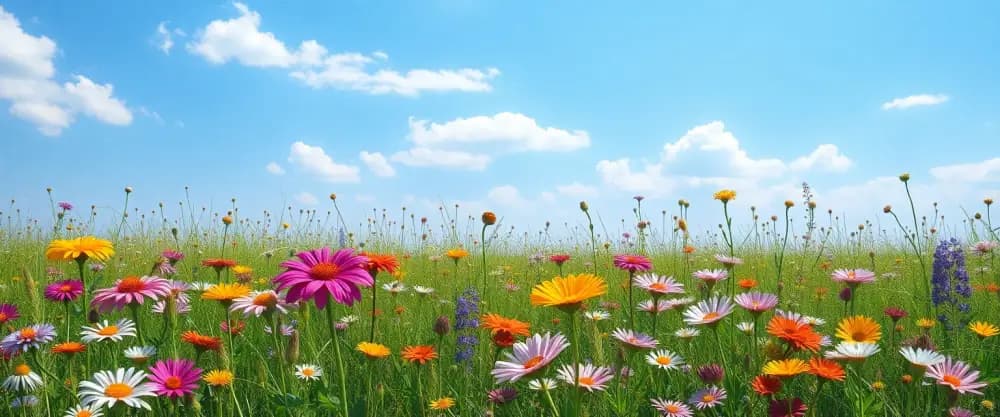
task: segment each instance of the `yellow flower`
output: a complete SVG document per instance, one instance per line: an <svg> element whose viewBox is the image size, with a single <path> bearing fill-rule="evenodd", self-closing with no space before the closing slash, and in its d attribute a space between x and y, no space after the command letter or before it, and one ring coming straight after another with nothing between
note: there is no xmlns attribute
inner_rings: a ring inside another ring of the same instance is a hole
<svg viewBox="0 0 1000 417"><path fill-rule="evenodd" d="M882 334L879 325L872 319L868 317L859 315L845 318L839 323L836 334L837 337L846 342L859 342L874 343L880 340Z"/></svg>
<svg viewBox="0 0 1000 417"><path fill-rule="evenodd" d="M430 401L430 409L437 410L441 411L446 410L454 406L455 402L453 398L449 397L443 397L436 400Z"/></svg>
<svg viewBox="0 0 1000 417"><path fill-rule="evenodd" d="M115 253L112 243L107 240L97 238L93 236L86 236L69 240L57 239L52 241L49 245L45 253L47 259L52 260L71 260L84 261L92 258L102 262L111 258Z"/></svg>
<svg viewBox="0 0 1000 417"><path fill-rule="evenodd" d="M370 359L381 359L389 356L391 352L387 347L381 344L376 343L364 342L360 342L355 349L361 352Z"/></svg>
<svg viewBox="0 0 1000 417"><path fill-rule="evenodd" d="M540 283L533 288L530 297L531 305L565 307L578 307L580 303L588 299L606 294L607 290L606 282L600 277L590 274L580 274L563 277L556 277L551 280Z"/></svg>
<svg viewBox="0 0 1000 417"><path fill-rule="evenodd" d="M209 385L218 387L223 386L227 386L231 385L234 379L234 376L232 372L227 370L212 370L203 376L203 381Z"/></svg>
<svg viewBox="0 0 1000 417"><path fill-rule="evenodd" d="M465 249L458 247L460 248L455 248L448 250L445 254L447 257L457 262L463 258L467 257L470 254Z"/></svg>
<svg viewBox="0 0 1000 417"><path fill-rule="evenodd" d="M878 380L871 383L871 389L874 391L880 391L885 389L886 385L885 383L879 380Z"/></svg>
<svg viewBox="0 0 1000 417"><path fill-rule="evenodd" d="M1000 333L1000 328L990 323L982 321L973 322L968 325L969 329L978 336L983 339L994 336Z"/></svg>
<svg viewBox="0 0 1000 417"><path fill-rule="evenodd" d="M764 365L762 372L766 375L781 377L789 377L810 371L809 365L803 360L796 358L791 359L775 360L770 361Z"/></svg>
<svg viewBox="0 0 1000 417"><path fill-rule="evenodd" d="M734 200L736 196L736 191L728 189L724 189L714 193L713 198L721 201L724 203L728 203L729 201Z"/></svg>
<svg viewBox="0 0 1000 417"><path fill-rule="evenodd" d="M236 275L248 275L252 274L253 270L253 268L243 265L237 265L232 268L231 269L232 273Z"/></svg>
<svg viewBox="0 0 1000 417"><path fill-rule="evenodd" d="M992 401L988 400L982 400L980 404L984 408L988 410L993 410L994 408L994 404Z"/></svg>
<svg viewBox="0 0 1000 417"><path fill-rule="evenodd" d="M225 283L223 284L217 284L210 287L203 293L201 298L205 300L210 300L219 301L225 304L231 303L235 299L248 295L251 290L249 286L237 283Z"/></svg>
<svg viewBox="0 0 1000 417"><path fill-rule="evenodd" d="M916 321L916 325L921 328L926 330L932 328L936 325L936 321L934 319L928 318L921 318Z"/></svg>

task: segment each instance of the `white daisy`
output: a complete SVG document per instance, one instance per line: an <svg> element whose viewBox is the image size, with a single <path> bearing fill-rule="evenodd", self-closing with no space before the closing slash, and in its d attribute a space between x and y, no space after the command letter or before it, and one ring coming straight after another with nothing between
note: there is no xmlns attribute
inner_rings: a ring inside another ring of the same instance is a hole
<svg viewBox="0 0 1000 417"><path fill-rule="evenodd" d="M678 338L688 340L693 338L699 335L700 331L695 328L682 328L675 331L674 335Z"/></svg>
<svg viewBox="0 0 1000 417"><path fill-rule="evenodd" d="M939 353L932 350L910 347L902 347L899 352L906 360L910 362L913 366L923 368L938 364L944 361L945 357Z"/></svg>
<svg viewBox="0 0 1000 417"><path fill-rule="evenodd" d="M92 380L82 381L79 385L79 390L77 394L83 405L99 408L106 406L110 408L119 402L133 408L144 408L151 411L151 405L139 397L155 396L153 383L144 382L147 376L146 372L133 368L119 368L115 371L100 371L94 374Z"/></svg>
<svg viewBox="0 0 1000 417"><path fill-rule="evenodd" d="M385 290L393 294L397 294L406 291L407 286L400 281L396 280L385 284L381 287Z"/></svg>
<svg viewBox="0 0 1000 417"><path fill-rule="evenodd" d="M593 310L591 311L587 311L583 314L585 318L593 321L597 321L606 320L610 318L610 314L607 312L599 310Z"/></svg>
<svg viewBox="0 0 1000 417"><path fill-rule="evenodd" d="M78 405L74 407L69 409L64 415L64 417L103 417L103 412L100 407Z"/></svg>
<svg viewBox="0 0 1000 417"><path fill-rule="evenodd" d="M346 315L348 316L341 317L339 320L341 323L350 324L351 324L358 321L358 317L355 315Z"/></svg>
<svg viewBox="0 0 1000 417"><path fill-rule="evenodd" d="M666 370L675 369L684 363L683 359L675 353L664 349L653 351L646 355L646 362L661 369Z"/></svg>
<svg viewBox="0 0 1000 417"><path fill-rule="evenodd" d="M425 287L417 285L413 287L414 292L415 292L420 295L425 296L431 294L435 291L435 289L430 287Z"/></svg>
<svg viewBox="0 0 1000 417"><path fill-rule="evenodd" d="M538 391L549 391L555 389L558 385L557 381L551 378L538 378L530 381L528 385L530 389Z"/></svg>
<svg viewBox="0 0 1000 417"><path fill-rule="evenodd" d="M322 368L316 365L308 364L301 364L295 366L295 374L298 378L302 380L311 381L319 379L323 374Z"/></svg>
<svg viewBox="0 0 1000 417"><path fill-rule="evenodd" d="M111 324L106 320L98 324L94 327L84 326L81 334L83 342L88 343L99 341L109 340L117 342L128 336L132 337L136 336L136 327L134 322L125 318L121 318L115 324Z"/></svg>
<svg viewBox="0 0 1000 417"><path fill-rule="evenodd" d="M26 364L20 364L14 367L14 373L6 378L0 387L8 391L33 391L43 384L43 382L40 376L36 373Z"/></svg>
<svg viewBox="0 0 1000 417"><path fill-rule="evenodd" d="M190 286L192 290L199 292L203 292L207 290L215 284L207 282L193 282Z"/></svg>
<svg viewBox="0 0 1000 417"><path fill-rule="evenodd" d="M826 358L833 359L855 361L863 360L877 353L880 349L878 345L874 343L842 342L835 346L833 351L829 351L825 353Z"/></svg>
<svg viewBox="0 0 1000 417"><path fill-rule="evenodd" d="M754 330L754 323L752 322L741 322L736 325L737 329L742 332L747 333L752 333Z"/></svg>
<svg viewBox="0 0 1000 417"><path fill-rule="evenodd" d="M826 323L827 322L823 319L817 317L809 316L803 316L802 319L808 324L809 324L814 327L820 326Z"/></svg>
<svg viewBox="0 0 1000 417"><path fill-rule="evenodd" d="M134 346L124 350L124 356L133 361L137 365L142 365L150 358L156 354L156 349L152 346Z"/></svg>

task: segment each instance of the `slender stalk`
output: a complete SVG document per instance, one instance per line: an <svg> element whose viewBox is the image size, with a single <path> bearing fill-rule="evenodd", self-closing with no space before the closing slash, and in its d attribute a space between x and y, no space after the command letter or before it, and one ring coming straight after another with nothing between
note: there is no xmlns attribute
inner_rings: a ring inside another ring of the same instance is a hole
<svg viewBox="0 0 1000 417"><path fill-rule="evenodd" d="M327 316L332 339L334 345L340 384L341 404L343 408L343 416L348 417L349 413L348 400L346 386L346 376L341 353L339 332L336 330L335 321L333 314L333 309L331 306L327 306Z"/></svg>
<svg viewBox="0 0 1000 417"><path fill-rule="evenodd" d="M369 342L374 342L374 336L377 318L375 312L376 314L376 302L377 286L375 282L376 281L377 271L370 271L373 280L372 289L372 301L371 314L370 333Z"/></svg>

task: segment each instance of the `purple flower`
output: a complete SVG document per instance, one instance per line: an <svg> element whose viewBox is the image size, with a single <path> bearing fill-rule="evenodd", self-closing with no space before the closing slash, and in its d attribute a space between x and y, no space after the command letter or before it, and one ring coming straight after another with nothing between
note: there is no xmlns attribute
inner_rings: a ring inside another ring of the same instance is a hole
<svg viewBox="0 0 1000 417"><path fill-rule="evenodd" d="M0 341L0 350L8 354L13 354L17 352L27 352L29 349L36 348L51 341L55 338L56 334L54 326L50 324L45 323L28 326L11 333Z"/></svg>
<svg viewBox="0 0 1000 417"><path fill-rule="evenodd" d="M70 211L73 209L73 205L71 203L64 201L62 201L57 204L63 211Z"/></svg>
<svg viewBox="0 0 1000 417"><path fill-rule="evenodd" d="M503 388L499 388L488 391L488 400L492 403L500 405L507 403L514 400L518 394L516 389L512 387L507 387Z"/></svg>
<svg viewBox="0 0 1000 417"><path fill-rule="evenodd" d="M299 259L286 261L281 264L286 270L272 280L277 286L276 291L287 289L286 301L293 304L301 299L313 299L318 309L324 309L331 298L338 303L350 306L361 299L359 286L370 287L375 282L365 268L368 262L368 257L353 254L353 249L347 248L334 251L327 247L301 252L296 255Z"/></svg>
<svg viewBox="0 0 1000 417"><path fill-rule="evenodd" d="M473 288L467 288L457 300L455 316L456 318L454 328L458 335L455 360L458 362L465 362L471 360L474 355L474 349L478 344L478 338L476 335L476 331L479 325L479 296L477 291Z"/></svg>
<svg viewBox="0 0 1000 417"><path fill-rule="evenodd" d="M711 408L722 404L722 400L727 399L727 394L725 390L716 386L711 386L695 392L689 399L688 402L699 409Z"/></svg>
<svg viewBox="0 0 1000 417"><path fill-rule="evenodd" d="M754 292L743 293L735 296L734 301L743 308L749 311L751 314L758 315L775 307L778 303L778 298L775 294L763 293L754 291Z"/></svg>
<svg viewBox="0 0 1000 417"><path fill-rule="evenodd" d="M697 373L702 382L706 384L718 384L723 380L725 372L721 366L717 364L702 365L697 369Z"/></svg>
<svg viewBox="0 0 1000 417"><path fill-rule="evenodd" d="M612 332L612 336L623 344L626 348L637 349L652 349L658 345L658 341L651 336L625 329L617 329Z"/></svg>
<svg viewBox="0 0 1000 417"><path fill-rule="evenodd" d="M967 301L972 295L972 290L970 285L962 246L957 239L952 238L941 242L937 247L934 254L933 271L931 280L932 286L931 300L940 313L938 319L944 325L945 329L950 330L954 327L949 319L949 315L969 312L970 307Z"/></svg>

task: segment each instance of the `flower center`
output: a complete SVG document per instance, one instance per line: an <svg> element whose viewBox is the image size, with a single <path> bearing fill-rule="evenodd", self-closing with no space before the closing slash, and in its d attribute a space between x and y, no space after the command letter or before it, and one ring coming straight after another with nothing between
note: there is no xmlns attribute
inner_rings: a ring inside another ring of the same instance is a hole
<svg viewBox="0 0 1000 417"><path fill-rule="evenodd" d="M852 339L856 341L866 340L867 336L867 334L861 330L857 330L851 334Z"/></svg>
<svg viewBox="0 0 1000 417"><path fill-rule="evenodd" d="M523 367L526 369L532 368L536 366L540 363L541 363L544 358L544 357L540 355L530 358L528 361L524 362Z"/></svg>
<svg viewBox="0 0 1000 417"><path fill-rule="evenodd" d="M716 399L715 395L709 394L704 394L702 397L702 402L707 403L711 403L715 401Z"/></svg>
<svg viewBox="0 0 1000 417"><path fill-rule="evenodd" d="M720 314L716 312L710 312L706 314L705 314L703 318L703 320L712 320L717 318L720 317Z"/></svg>
<svg viewBox="0 0 1000 417"><path fill-rule="evenodd" d="M656 358L656 362L661 365L667 366L671 364L672 362L671 358L666 356L660 356Z"/></svg>
<svg viewBox="0 0 1000 417"><path fill-rule="evenodd" d="M302 374L307 377L312 377L315 373L315 371L311 368L305 368L302 370Z"/></svg>
<svg viewBox="0 0 1000 417"><path fill-rule="evenodd" d="M665 406L665 410L669 413L674 414L680 412L680 407L676 405L672 404Z"/></svg>
<svg viewBox="0 0 1000 417"><path fill-rule="evenodd" d="M144 289L145 286L143 282L139 277L129 276L121 280L117 286L117 291L120 292L131 293L138 292Z"/></svg>
<svg viewBox="0 0 1000 417"><path fill-rule="evenodd" d="M174 390L178 389L182 386L182 382L180 378L176 376L169 376L164 382L164 386L169 389Z"/></svg>
<svg viewBox="0 0 1000 417"><path fill-rule="evenodd" d="M850 271L847 273L847 277L852 280L856 278L856 274L854 271Z"/></svg>
<svg viewBox="0 0 1000 417"><path fill-rule="evenodd" d="M277 299L273 293L269 292L265 292L256 296L253 300L253 304L259 306L270 308L273 307L277 304Z"/></svg>
<svg viewBox="0 0 1000 417"><path fill-rule="evenodd" d="M59 287L59 291L62 292L67 293L71 291L73 287L68 284L64 284Z"/></svg>
<svg viewBox="0 0 1000 417"><path fill-rule="evenodd" d="M35 329L28 327L30 328L25 328L21 329L19 333L20 339L27 340L32 340L36 337L37 333Z"/></svg>
<svg viewBox="0 0 1000 417"><path fill-rule="evenodd" d="M91 417L92 415L92 413L88 410L79 410L75 415L75 417Z"/></svg>
<svg viewBox="0 0 1000 417"><path fill-rule="evenodd" d="M664 291L668 288L665 284L658 282L652 284L648 287L652 290L659 291Z"/></svg>
<svg viewBox="0 0 1000 417"><path fill-rule="evenodd" d="M638 344L639 342L639 340L635 337L634 336L630 336L627 340L629 344Z"/></svg>
<svg viewBox="0 0 1000 417"><path fill-rule="evenodd" d="M117 399L122 399L127 397L131 395L133 391L133 388L127 384L121 383L112 383L105 388L104 393L106 396L111 397Z"/></svg>
<svg viewBox="0 0 1000 417"><path fill-rule="evenodd" d="M6 322L8 319L8 317L6 313L0 312L0 323Z"/></svg>
<svg viewBox="0 0 1000 417"><path fill-rule="evenodd" d="M582 377L581 377L577 380L579 381L579 385L590 386L590 385L594 385L595 382L593 378L586 376Z"/></svg>
<svg viewBox="0 0 1000 417"><path fill-rule="evenodd" d="M335 264L328 262L323 262L315 265L310 269L309 275L316 280L323 280L325 281L334 280L340 272L340 268Z"/></svg>
<svg viewBox="0 0 1000 417"><path fill-rule="evenodd" d="M109 325L97 331L97 334L103 336L112 336L118 334L119 330L117 326L115 325Z"/></svg>
<svg viewBox="0 0 1000 417"><path fill-rule="evenodd" d="M18 376L24 376L28 375L31 371L30 367L25 364L21 364L16 366L14 370L14 374Z"/></svg>
<svg viewBox="0 0 1000 417"><path fill-rule="evenodd" d="M946 383L947 383L953 387L957 387L961 385L961 380L957 377L953 375L946 375L941 379Z"/></svg>

